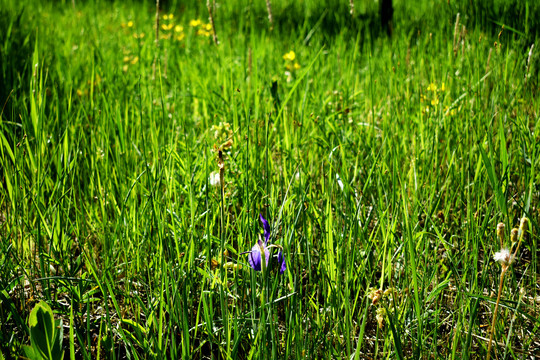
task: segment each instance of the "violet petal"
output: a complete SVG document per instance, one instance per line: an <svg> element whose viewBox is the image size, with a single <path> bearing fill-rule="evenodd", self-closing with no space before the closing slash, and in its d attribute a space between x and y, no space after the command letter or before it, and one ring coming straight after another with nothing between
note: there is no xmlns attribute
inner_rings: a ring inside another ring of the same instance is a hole
<svg viewBox="0 0 540 360"><path fill-rule="evenodd" d="M265 254L265 261L267 266L269 261L270 253L261 240L258 240L257 244L253 246L248 256L248 261L251 267L256 271L261 271L262 267L262 260L261 253L264 252Z"/></svg>
<svg viewBox="0 0 540 360"><path fill-rule="evenodd" d="M270 226L267 220L260 214L260 221L262 222L264 230L265 244L266 245L267 245L270 237Z"/></svg>
<svg viewBox="0 0 540 360"><path fill-rule="evenodd" d="M286 263L285 258L282 251L280 250L278 254L278 255L279 273L282 274L286 271Z"/></svg>

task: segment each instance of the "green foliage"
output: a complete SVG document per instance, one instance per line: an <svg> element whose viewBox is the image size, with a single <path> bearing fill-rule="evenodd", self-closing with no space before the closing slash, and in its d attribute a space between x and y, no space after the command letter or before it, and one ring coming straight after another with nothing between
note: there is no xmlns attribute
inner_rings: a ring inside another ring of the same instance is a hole
<svg viewBox="0 0 540 360"><path fill-rule="evenodd" d="M27 357L32 360L48 359L51 360L59 360L63 359L64 353L62 349L63 334L62 319L55 320L53 312L49 305L44 301L40 301L30 313L28 324L29 323L31 346L25 345L24 350Z"/></svg>
<svg viewBox="0 0 540 360"><path fill-rule="evenodd" d="M380 32L377 1L355 1L355 15L351 18L347 2L273 0L274 25L269 25L265 1L220 1L214 17L219 45L214 44L205 1L160 1L159 47L155 41L155 2L0 0L1 72L0 106L5 106L0 124L0 351L8 358L45 353L33 348L63 344L71 359L206 358L268 359L343 358L473 358L486 356L485 340L500 272L493 258L496 223L515 224L524 214L531 220L521 253L503 287L494 345L505 339L507 353L534 354L539 331L538 268L540 133L538 85L539 53L537 32L538 6L530 1L515 6L523 24L510 23L501 9L515 2L487 1L501 6L495 15L483 16L480 1L395 1L393 37ZM271 242L284 248L288 271L251 271L246 256L261 234L259 212L271 223ZM55 337L43 345L43 336L23 347L38 330ZM32 311L28 304L46 300ZM60 320L70 328L61 334Z"/></svg>

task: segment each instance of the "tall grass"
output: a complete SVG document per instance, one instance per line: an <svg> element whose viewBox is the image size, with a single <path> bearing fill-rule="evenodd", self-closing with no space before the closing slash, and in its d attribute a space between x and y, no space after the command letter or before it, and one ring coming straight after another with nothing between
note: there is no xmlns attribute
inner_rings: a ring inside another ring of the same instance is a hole
<svg viewBox="0 0 540 360"><path fill-rule="evenodd" d="M499 281L499 267L491 258L499 247L495 229L500 221L512 227L525 215L531 222L518 259L506 278L493 337L493 351L508 358L538 356L539 310L538 268L539 130L538 70L536 33L512 27L490 31L452 2L430 19L422 15L435 6L426 2L411 10L405 2L396 4L394 38L388 38L377 29L376 4L355 4L355 18L349 17L348 2L325 9L320 2L272 2L273 30L268 22L265 3L219 3L213 18L220 45L213 42L205 4L162 3L159 48L154 45L154 3L19 2L3 0L1 21L2 95L0 202L0 352L7 358L17 358L29 342L28 315L35 304L44 298L66 325L64 347L69 358L127 358L465 358L485 356ZM262 232L259 213L271 222L272 242L284 248L288 270L281 276L274 266L257 273L250 268L246 256ZM223 189L215 180L223 153ZM529 29L537 27L530 3ZM294 61L282 58L293 49Z"/></svg>

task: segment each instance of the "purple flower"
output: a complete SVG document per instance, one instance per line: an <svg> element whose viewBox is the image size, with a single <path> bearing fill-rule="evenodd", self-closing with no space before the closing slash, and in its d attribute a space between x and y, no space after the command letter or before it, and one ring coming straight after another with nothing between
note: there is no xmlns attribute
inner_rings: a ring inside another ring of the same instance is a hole
<svg viewBox="0 0 540 360"><path fill-rule="evenodd" d="M263 242L260 236L257 242L250 251L245 252L240 254L244 254L248 253L248 261L251 267L256 271L261 271L263 267L263 260L262 255L264 252L264 266L268 266L270 259L270 253L269 249L273 247L279 248L278 257L279 273L281 274L285 272L286 268L286 264L285 257L282 250L282 247L278 245L268 244L270 237L271 233L270 226L267 220L260 213L260 220L262 223L264 230L264 236L265 240Z"/></svg>
<svg viewBox="0 0 540 360"><path fill-rule="evenodd" d="M270 253L266 245L266 242L264 242L259 238L258 242L252 248L250 252L249 250L248 261L252 268L257 271L262 271L262 258L261 254L264 253L265 255L265 265L268 265L269 260L270 256Z"/></svg>

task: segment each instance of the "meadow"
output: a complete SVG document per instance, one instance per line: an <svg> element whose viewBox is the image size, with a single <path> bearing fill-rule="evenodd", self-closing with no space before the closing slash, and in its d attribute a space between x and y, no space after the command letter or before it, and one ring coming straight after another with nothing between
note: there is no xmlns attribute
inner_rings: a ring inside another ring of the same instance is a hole
<svg viewBox="0 0 540 360"><path fill-rule="evenodd" d="M379 24L379 2L355 0L352 15L349 1L273 0L271 22L265 1L161 1L159 12L152 1L0 1L0 358L127 359L513 359L540 359L540 207L540 4L535 1L486 0L395 1L391 35ZM57 343L55 351L38 352Z"/></svg>

